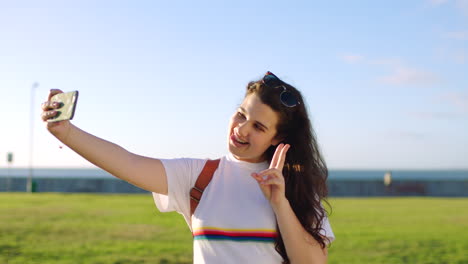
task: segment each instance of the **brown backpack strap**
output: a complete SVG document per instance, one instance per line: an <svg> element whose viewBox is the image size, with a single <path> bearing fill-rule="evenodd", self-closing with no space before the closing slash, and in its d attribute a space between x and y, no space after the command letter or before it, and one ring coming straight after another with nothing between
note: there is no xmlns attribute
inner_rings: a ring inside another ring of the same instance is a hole
<svg viewBox="0 0 468 264"><path fill-rule="evenodd" d="M214 173L218 167L220 160L221 159L216 159L218 160L207 160L199 176L198 177L194 187L191 189L190 194L190 201L191 215L193 215L195 210L198 205L200 200L201 200L203 193L203 192L212 179Z"/></svg>

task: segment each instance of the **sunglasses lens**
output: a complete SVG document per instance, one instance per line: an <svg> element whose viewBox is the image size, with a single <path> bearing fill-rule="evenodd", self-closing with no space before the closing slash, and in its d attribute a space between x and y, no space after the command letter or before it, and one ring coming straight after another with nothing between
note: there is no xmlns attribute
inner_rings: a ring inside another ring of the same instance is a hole
<svg viewBox="0 0 468 264"><path fill-rule="evenodd" d="M287 89L284 85L282 81L272 73L268 72L263 78L263 83L267 86L271 88L281 88L285 89L280 93L280 100L282 104L288 107L293 107L299 104L299 103L294 95L290 92L286 90Z"/></svg>
<svg viewBox="0 0 468 264"><path fill-rule="evenodd" d="M276 76L272 75L265 75L263 79L263 82L268 86L274 88L281 85L281 82Z"/></svg>
<svg viewBox="0 0 468 264"><path fill-rule="evenodd" d="M288 107L293 107L297 105L298 103L296 98L295 97L291 92L287 91L283 91L280 95L280 99L283 104Z"/></svg>

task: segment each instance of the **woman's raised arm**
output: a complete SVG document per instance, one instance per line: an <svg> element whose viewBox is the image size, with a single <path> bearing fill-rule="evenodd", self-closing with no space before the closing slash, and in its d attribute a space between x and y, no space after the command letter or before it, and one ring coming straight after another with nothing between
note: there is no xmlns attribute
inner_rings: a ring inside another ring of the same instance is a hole
<svg viewBox="0 0 468 264"><path fill-rule="evenodd" d="M68 121L60 121L58 122L47 122L47 128L50 133L78 154L90 162L113 175L134 185L145 190L162 194L167 194L168 190L165 170L160 160L134 154L115 144L95 136L80 129ZM52 89L49 94L48 99L42 106L43 111L42 116L43 121L53 117L58 113L54 110L60 106L51 101L51 96L63 92L57 89Z"/></svg>

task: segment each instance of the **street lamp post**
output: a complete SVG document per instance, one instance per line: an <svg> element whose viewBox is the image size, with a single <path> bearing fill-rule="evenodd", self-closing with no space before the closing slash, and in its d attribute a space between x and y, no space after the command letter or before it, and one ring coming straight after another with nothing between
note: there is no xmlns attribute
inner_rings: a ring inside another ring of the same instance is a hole
<svg viewBox="0 0 468 264"><path fill-rule="evenodd" d="M8 169L7 178L8 176L6 191L12 191L11 188L12 177L11 172L11 165L13 162L13 152L8 152L7 155Z"/></svg>
<svg viewBox="0 0 468 264"><path fill-rule="evenodd" d="M35 109L34 101L34 97L35 89L39 87L39 83L36 82L32 84L31 90L31 94L30 115L30 136L29 157L29 171L26 188L27 192L32 192L33 190L32 186L33 184L33 150L34 130L34 107Z"/></svg>

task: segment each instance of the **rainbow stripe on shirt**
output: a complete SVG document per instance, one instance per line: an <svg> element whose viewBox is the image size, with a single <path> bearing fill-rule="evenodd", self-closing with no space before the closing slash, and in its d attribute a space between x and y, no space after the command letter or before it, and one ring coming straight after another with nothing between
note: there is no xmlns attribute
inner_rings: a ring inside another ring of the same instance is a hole
<svg viewBox="0 0 468 264"><path fill-rule="evenodd" d="M229 229L214 227L202 227L194 230L193 232L194 240L226 240L240 242L262 242L273 243L277 235L276 230L262 229Z"/></svg>

